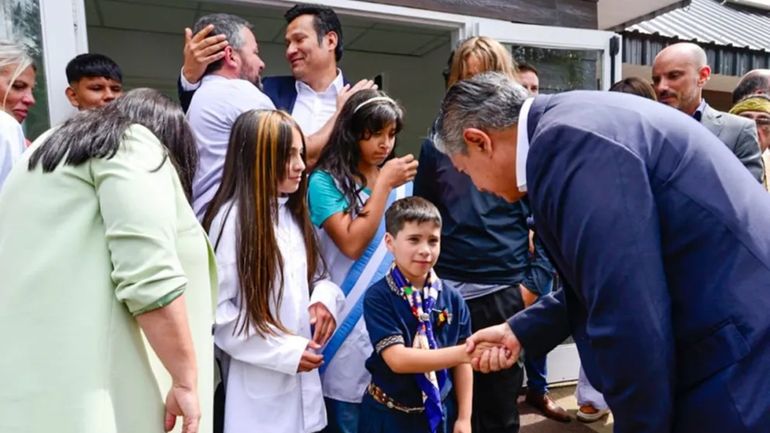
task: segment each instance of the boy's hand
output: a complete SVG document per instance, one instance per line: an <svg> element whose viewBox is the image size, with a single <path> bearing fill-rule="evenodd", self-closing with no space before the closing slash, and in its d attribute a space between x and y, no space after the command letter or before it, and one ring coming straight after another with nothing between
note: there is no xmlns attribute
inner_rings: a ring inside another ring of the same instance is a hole
<svg viewBox="0 0 770 433"><path fill-rule="evenodd" d="M208 25L193 36L191 28L185 28L185 42L183 51L184 61L182 71L184 77L189 83L194 84L198 82L203 76L208 65L224 57L225 54L224 49L228 44L225 35L205 36L215 29L213 25Z"/></svg>
<svg viewBox="0 0 770 433"><path fill-rule="evenodd" d="M492 326L479 330L466 340L466 352L475 354L475 347L482 343L492 343L496 346L501 346L505 348L493 347L483 352L480 357L472 356L472 366L474 370L485 373L498 371L512 367L518 359L521 349L520 343L506 322L501 324Z"/></svg>
<svg viewBox="0 0 770 433"><path fill-rule="evenodd" d="M453 429L453 433L471 433L472 431L471 426L471 422L470 418L457 418Z"/></svg>
<svg viewBox="0 0 770 433"><path fill-rule="evenodd" d="M472 353L468 353L466 350L466 363L472 363L474 359L481 359L484 353L485 352L494 349L498 349L503 351L505 357L510 357L510 351L503 346L499 344L492 343L486 342L482 342L474 345L474 349Z"/></svg>
<svg viewBox="0 0 770 433"><path fill-rule="evenodd" d="M297 372L308 372L318 368L322 365L323 361L323 355L314 352L314 350L318 350L321 346L314 342L310 341L306 349L303 353L298 366Z"/></svg>
<svg viewBox="0 0 770 433"><path fill-rule="evenodd" d="M390 188L395 188L413 179L416 175L418 164L418 162L411 153L399 158L394 158L386 162L381 169L379 176Z"/></svg>

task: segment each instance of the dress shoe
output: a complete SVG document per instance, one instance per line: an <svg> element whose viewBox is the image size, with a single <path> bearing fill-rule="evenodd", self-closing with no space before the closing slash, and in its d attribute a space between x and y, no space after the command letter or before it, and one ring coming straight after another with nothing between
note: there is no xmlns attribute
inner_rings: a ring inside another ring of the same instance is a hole
<svg viewBox="0 0 770 433"><path fill-rule="evenodd" d="M554 402L547 394L541 394L527 391L525 400L529 405L535 408L548 418L561 422L565 422L566 423L572 421L567 411Z"/></svg>
<svg viewBox="0 0 770 433"><path fill-rule="evenodd" d="M610 413L609 409L598 409L591 405L581 405L576 414L576 418L580 421L585 423L589 423L597 421Z"/></svg>

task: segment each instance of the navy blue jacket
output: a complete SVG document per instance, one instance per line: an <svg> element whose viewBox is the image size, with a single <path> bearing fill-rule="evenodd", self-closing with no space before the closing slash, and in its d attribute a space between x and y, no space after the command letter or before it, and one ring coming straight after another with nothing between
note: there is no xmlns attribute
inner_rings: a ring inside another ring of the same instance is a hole
<svg viewBox="0 0 770 433"><path fill-rule="evenodd" d="M721 141L691 118L663 104L615 92L573 92L535 98L527 124L531 145L526 168L529 198L538 232L566 286L508 321L524 348L532 355L545 354L572 333L589 379L604 395L615 415L615 433L766 433L770 423L770 197Z"/></svg>
<svg viewBox="0 0 770 433"><path fill-rule="evenodd" d="M536 240L536 254L531 258L528 249L529 243L527 218L530 211L525 201L511 204L491 194L479 191L468 176L455 169L448 157L437 150L430 140L426 140L421 147L418 170L414 183L414 194L423 197L436 205L442 216L442 244L441 253L435 268L439 276L446 279L467 283L512 285L521 283L537 294L550 292L553 281L553 268L545 255L540 241Z"/></svg>

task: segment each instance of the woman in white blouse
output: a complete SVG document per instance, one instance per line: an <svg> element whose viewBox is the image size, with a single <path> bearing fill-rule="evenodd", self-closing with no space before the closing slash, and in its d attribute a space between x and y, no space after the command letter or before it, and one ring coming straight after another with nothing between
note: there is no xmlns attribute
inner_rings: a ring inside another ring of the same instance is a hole
<svg viewBox="0 0 770 433"><path fill-rule="evenodd" d="M304 139L295 121L285 112L269 110L253 110L240 115L232 128L221 185L207 211L203 224L215 245L220 289L216 314L215 343L224 353L228 367L225 377L226 391L224 433L270 432L275 433L316 432L327 424L318 370L323 360L320 349L335 329L337 312L345 302L341 290L327 279L318 277L324 274L313 229L307 211L307 178L304 159Z"/></svg>

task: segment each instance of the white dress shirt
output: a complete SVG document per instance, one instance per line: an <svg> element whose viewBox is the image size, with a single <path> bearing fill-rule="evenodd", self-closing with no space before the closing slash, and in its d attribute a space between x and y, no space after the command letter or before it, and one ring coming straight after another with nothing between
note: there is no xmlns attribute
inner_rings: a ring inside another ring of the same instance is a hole
<svg viewBox="0 0 770 433"><path fill-rule="evenodd" d="M337 106L337 96L344 85L344 80L341 72L338 68L336 78L323 92L316 92L308 85L301 81L295 81L295 85L297 92L297 98L291 114L300 126L305 136L313 134L319 130L332 116L336 112Z"/></svg>
<svg viewBox="0 0 770 433"><path fill-rule="evenodd" d="M230 131L237 117L244 112L254 109L276 109L272 101L253 84L245 80L228 78L217 75L205 75L194 95L187 113L187 117L194 134L199 154L199 164L193 180L193 209L198 219L202 220L209 203L213 198L221 181L225 157L229 141Z"/></svg>
<svg viewBox="0 0 770 433"><path fill-rule="evenodd" d="M327 422L320 377L317 370L304 373L297 372L301 357L311 338L308 306L321 302L336 318L344 303L344 295L338 286L326 279L318 281L310 294L307 279L307 267L305 245L302 232L286 206L287 199L283 198L279 200L278 220L274 226L278 247L284 260L283 299L278 307L273 303L270 307L274 314L291 333L285 333L276 329L274 335L259 336L252 326L248 336L239 333L240 323L238 316L245 313L238 278L237 252L238 244L238 205L225 204L213 221L210 232L213 245L217 245L216 252L219 286L214 336L215 343L229 358L229 368L226 378L226 402L224 432L229 433L251 433L255 432L288 433L316 432L324 428Z"/></svg>
<svg viewBox="0 0 770 433"><path fill-rule="evenodd" d="M332 82L323 92L316 92L308 85L301 81L295 81L295 85L297 96L291 115L298 123L305 136L311 135L318 131L331 117L337 111L337 96L344 86L344 79L341 70L338 69L336 78ZM195 91L200 87L200 83L191 83L185 79L184 74L180 73L180 80L183 90L188 91Z"/></svg>
<svg viewBox="0 0 770 433"><path fill-rule="evenodd" d="M20 124L10 115L0 109L0 189L14 164L25 150L25 138Z"/></svg>
<svg viewBox="0 0 770 433"><path fill-rule="evenodd" d="M527 192L527 179L526 166L530 143L527 125L529 112L531 106L534 98L528 98L522 105L519 116L517 134L516 165L516 174L517 186L520 192Z"/></svg>

